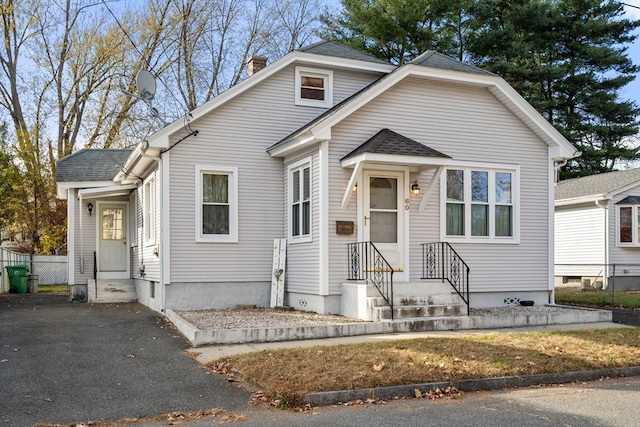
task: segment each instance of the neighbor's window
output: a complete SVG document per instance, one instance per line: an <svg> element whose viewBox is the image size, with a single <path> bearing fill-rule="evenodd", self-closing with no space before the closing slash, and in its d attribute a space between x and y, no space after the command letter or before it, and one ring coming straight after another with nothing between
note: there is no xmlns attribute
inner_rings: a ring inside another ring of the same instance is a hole
<svg viewBox="0 0 640 427"><path fill-rule="evenodd" d="M144 205L143 218L144 240L145 244L151 244L155 243L156 204L155 203L155 179L151 178L144 185L144 200L143 207Z"/></svg>
<svg viewBox="0 0 640 427"><path fill-rule="evenodd" d="M307 158L290 166L288 174L289 178L289 193L290 231L291 241L311 241L311 159Z"/></svg>
<svg viewBox="0 0 640 427"><path fill-rule="evenodd" d="M621 246L640 246L640 197L635 197L631 196L621 201L617 206L617 243Z"/></svg>
<svg viewBox="0 0 640 427"><path fill-rule="evenodd" d="M333 106L333 94L332 90L333 80L333 71L313 69L304 67L296 67L295 71L296 99L296 105L311 106L328 108Z"/></svg>
<svg viewBox="0 0 640 427"><path fill-rule="evenodd" d="M515 170L498 171L498 170L467 168L447 169L443 180L444 208L443 216L445 225L444 238L501 239L515 237L515 226L516 222L514 204L514 196Z"/></svg>
<svg viewBox="0 0 640 427"><path fill-rule="evenodd" d="M196 241L209 242L237 242L237 168L218 168L197 166L196 170L197 192Z"/></svg>

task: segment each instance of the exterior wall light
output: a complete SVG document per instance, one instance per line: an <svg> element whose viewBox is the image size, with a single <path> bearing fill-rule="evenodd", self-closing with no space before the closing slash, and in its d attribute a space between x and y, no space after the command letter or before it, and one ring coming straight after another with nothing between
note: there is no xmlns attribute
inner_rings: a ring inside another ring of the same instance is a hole
<svg viewBox="0 0 640 427"><path fill-rule="evenodd" d="M87 206L87 211L90 217L92 215L93 209L93 205L92 203L88 203Z"/></svg>
<svg viewBox="0 0 640 427"><path fill-rule="evenodd" d="M420 188L417 182L417 180L416 179L412 185L411 183L410 190L411 194L414 196L418 196L420 193Z"/></svg>

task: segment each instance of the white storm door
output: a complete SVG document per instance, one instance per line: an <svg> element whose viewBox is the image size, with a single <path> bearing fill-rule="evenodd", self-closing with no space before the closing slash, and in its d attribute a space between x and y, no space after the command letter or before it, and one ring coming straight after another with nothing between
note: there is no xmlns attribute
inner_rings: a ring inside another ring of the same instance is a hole
<svg viewBox="0 0 640 427"><path fill-rule="evenodd" d="M403 239L404 235L403 222L404 214L402 210L403 204L404 174L400 172L372 172L364 173L364 241L371 241L381 253L394 270L399 273L403 271Z"/></svg>
<svg viewBox="0 0 640 427"><path fill-rule="evenodd" d="M98 245L98 278L105 279L110 279L129 278L129 249L127 243L127 216L125 203L120 204L110 203L110 204L99 204Z"/></svg>

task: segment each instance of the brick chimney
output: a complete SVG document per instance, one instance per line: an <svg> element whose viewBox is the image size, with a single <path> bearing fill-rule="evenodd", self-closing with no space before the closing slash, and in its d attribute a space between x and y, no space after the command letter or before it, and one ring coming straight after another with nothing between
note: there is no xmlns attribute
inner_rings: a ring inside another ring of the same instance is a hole
<svg viewBox="0 0 640 427"><path fill-rule="evenodd" d="M267 58L263 56L258 55L254 55L249 59L248 64L249 68L248 70L249 76L250 76L261 70L266 66Z"/></svg>

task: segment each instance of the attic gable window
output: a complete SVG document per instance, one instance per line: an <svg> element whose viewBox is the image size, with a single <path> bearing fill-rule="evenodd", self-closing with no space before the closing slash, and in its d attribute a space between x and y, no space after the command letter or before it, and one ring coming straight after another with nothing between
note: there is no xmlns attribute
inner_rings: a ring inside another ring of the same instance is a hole
<svg viewBox="0 0 640 427"><path fill-rule="evenodd" d="M325 70L302 67L295 67L295 84L296 96L295 101L296 105L316 107L329 108L333 106L333 93L332 89L333 83L333 72L329 70Z"/></svg>
<svg viewBox="0 0 640 427"><path fill-rule="evenodd" d="M618 202L616 208L617 230L617 242L618 246L640 246L640 197L630 196Z"/></svg>

